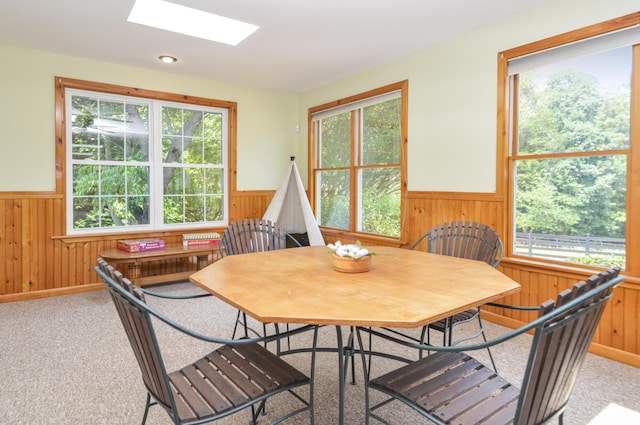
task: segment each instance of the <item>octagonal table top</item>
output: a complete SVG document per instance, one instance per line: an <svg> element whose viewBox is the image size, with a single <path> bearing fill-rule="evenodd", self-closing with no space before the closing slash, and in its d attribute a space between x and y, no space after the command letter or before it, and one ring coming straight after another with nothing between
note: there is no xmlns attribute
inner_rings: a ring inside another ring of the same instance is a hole
<svg viewBox="0 0 640 425"><path fill-rule="evenodd" d="M370 247L374 253L371 270L363 273L341 273L333 269L332 256L325 246L314 246L228 256L191 275L190 280L212 294L264 323L270 322L353 326L418 327L519 291L520 285L494 268L483 262L390 247Z"/></svg>

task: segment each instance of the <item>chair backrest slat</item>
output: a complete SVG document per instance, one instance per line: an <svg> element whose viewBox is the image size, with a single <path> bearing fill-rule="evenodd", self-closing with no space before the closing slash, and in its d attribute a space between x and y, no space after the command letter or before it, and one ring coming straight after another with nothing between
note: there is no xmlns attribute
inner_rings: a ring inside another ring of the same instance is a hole
<svg viewBox="0 0 640 425"><path fill-rule="evenodd" d="M140 302L145 303L144 293L134 285L117 270L105 262L98 261L100 268L105 274L104 279L137 361L146 387L156 400L170 410L175 410L175 405L171 393L167 374L159 348L149 312L144 308L126 297L125 293L129 294Z"/></svg>
<svg viewBox="0 0 640 425"><path fill-rule="evenodd" d="M608 288L545 322L536 329L528 363L522 385L515 423L521 425L537 424L547 421L563 411L567 403L590 344L606 305L612 294L613 288ZM550 301L541 307L540 316L559 308L598 286L607 283L618 276L620 270L616 268L573 286L573 290L566 290L560 293L555 303Z"/></svg>
<svg viewBox="0 0 640 425"><path fill-rule="evenodd" d="M492 265L496 265L497 257L502 252L499 252L500 246L499 235L489 226L480 223L465 221L456 221L458 222L445 223L435 226L428 232L428 251L432 253L482 261Z"/></svg>
<svg viewBox="0 0 640 425"><path fill-rule="evenodd" d="M286 248L286 232L278 225L268 220L250 219L246 219L230 224L223 234L221 241L225 255L232 255L275 250Z"/></svg>

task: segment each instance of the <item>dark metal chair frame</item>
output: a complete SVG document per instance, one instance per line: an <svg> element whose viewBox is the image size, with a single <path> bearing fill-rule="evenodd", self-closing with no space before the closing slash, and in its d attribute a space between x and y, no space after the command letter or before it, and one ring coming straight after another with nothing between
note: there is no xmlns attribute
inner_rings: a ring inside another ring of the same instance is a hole
<svg viewBox="0 0 640 425"><path fill-rule="evenodd" d="M307 326L288 332L263 338L231 340L207 336L191 330L170 319L148 305L143 292L120 273L104 261L100 261L95 270L104 281L111 295L139 365L148 394L142 424L145 424L150 406L158 404L165 409L175 424L200 424L214 421L250 407L252 414L251 424L255 425L267 399L277 394L288 392L303 405L271 423L277 424L291 417L309 411L310 423L314 423L313 398L314 394L315 349L317 342L317 326ZM156 319L191 337L214 344L218 347L209 354L179 370L170 373L166 371L153 323ZM292 336L309 330L314 330L313 344L310 357L310 372L308 377L265 348L262 344L271 341ZM307 399L296 390L305 387L310 388Z"/></svg>
<svg viewBox="0 0 640 425"><path fill-rule="evenodd" d="M613 288L623 280L618 268L613 268L574 285L573 289L561 292L555 303L550 299L540 306L538 319L491 341L467 346L428 346L387 333L383 330L357 328L365 375L366 425L372 417L385 424L391 424L374 411L394 400L400 400L436 424L502 424L531 425L544 423L555 418L562 424L563 415L579 372L600 319L607 303L613 295ZM495 372L466 353L495 346L531 330L535 331L526 368L520 389L506 381ZM392 355L373 352L372 347L374 336L421 350L437 351L436 353L415 361ZM374 379L370 379L372 359L377 355L401 361L408 364ZM390 397L372 407L370 403L370 390L380 391ZM363 345L363 335L368 335L368 346Z"/></svg>
<svg viewBox="0 0 640 425"><path fill-rule="evenodd" d="M275 250L287 248L287 241L290 240L298 247L303 246L292 235L287 232L278 224L269 220L253 219L243 219L235 222L229 225L225 230L221 238L220 251L221 256L232 255Z"/></svg>
<svg viewBox="0 0 640 425"><path fill-rule="evenodd" d="M500 263L503 253L503 246L499 236L495 230L486 224L466 221L455 221L457 222L444 223L434 226L426 233L421 236L409 249L413 250L421 244L423 240L427 238L428 252L456 257L483 261L495 268Z"/></svg>
<svg viewBox="0 0 640 425"><path fill-rule="evenodd" d="M435 226L417 240L409 249L413 250L417 247L426 239L427 243L427 251L431 253L481 261L485 262L495 268L500 263L503 253L503 244L497 232L489 226L481 223L465 221L456 221ZM430 343L429 329L433 329L443 334L443 346L453 346L465 341L482 336L484 341L487 341L481 318L480 306L475 309L470 309L430 324L423 329L420 342ZM479 330L475 334L453 341L453 327L478 319ZM489 354L494 370L497 370L492 354L489 349Z"/></svg>
<svg viewBox="0 0 640 425"><path fill-rule="evenodd" d="M276 223L269 220L253 219L243 219L235 222L229 225L222 234L220 245L220 251L221 257L228 255L235 255L283 249L287 249L287 239L292 241L298 246L302 246L299 242L284 230ZM248 324L246 314L238 310L237 316L232 335L234 339L240 325L244 330L244 336L248 337L250 332L257 336L262 336L259 332L251 328ZM266 335L267 331L266 324L263 324L263 335ZM278 327L276 323L276 332L278 332Z"/></svg>

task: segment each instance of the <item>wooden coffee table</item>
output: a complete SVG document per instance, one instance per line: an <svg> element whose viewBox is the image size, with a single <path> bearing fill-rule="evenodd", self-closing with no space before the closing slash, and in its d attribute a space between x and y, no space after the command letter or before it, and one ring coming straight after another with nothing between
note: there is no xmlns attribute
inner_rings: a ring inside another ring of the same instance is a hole
<svg viewBox="0 0 640 425"><path fill-rule="evenodd" d="M208 245L183 247L183 245L171 245L161 250L157 250L138 252L128 252L121 250L111 250L103 252L99 254L106 262L113 263L115 267L123 271L126 277L130 279L134 284L139 285L174 281L187 279L194 271L188 271L148 276L142 276L141 269L143 264L147 262L181 258L196 257L198 271L208 265L210 256L213 256L213 261L217 260L219 251L218 245Z"/></svg>

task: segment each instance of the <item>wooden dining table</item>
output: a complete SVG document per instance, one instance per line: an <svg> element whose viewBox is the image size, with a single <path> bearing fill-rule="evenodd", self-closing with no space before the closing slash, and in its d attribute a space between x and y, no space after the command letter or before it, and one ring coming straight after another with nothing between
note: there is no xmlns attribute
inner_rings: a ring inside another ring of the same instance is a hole
<svg viewBox="0 0 640 425"><path fill-rule="evenodd" d="M263 323L291 323L325 325L335 325L338 335L340 388L339 401L339 424L344 422L344 362L341 326L361 326L407 328L417 328L519 291L520 285L494 268L483 262L390 247L372 247L373 254L371 270L363 273L344 273L333 270L332 255L326 246L313 246L228 256L192 274L190 280L205 290Z"/></svg>

